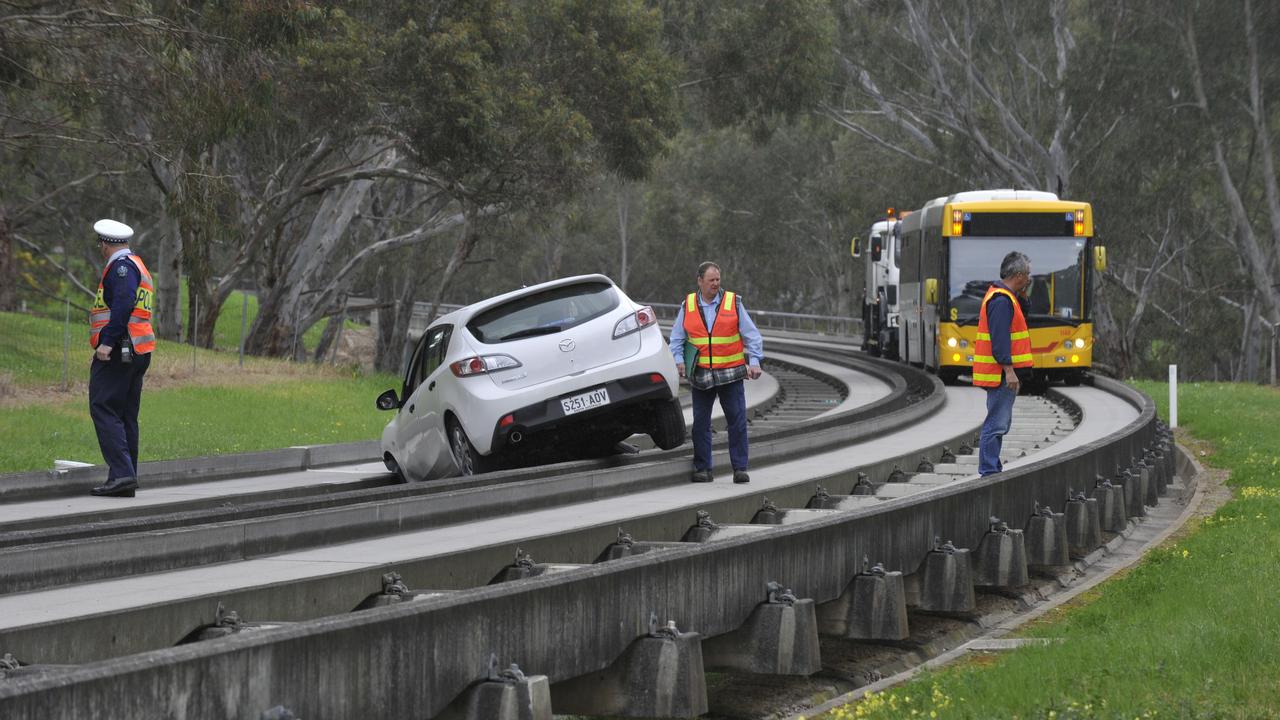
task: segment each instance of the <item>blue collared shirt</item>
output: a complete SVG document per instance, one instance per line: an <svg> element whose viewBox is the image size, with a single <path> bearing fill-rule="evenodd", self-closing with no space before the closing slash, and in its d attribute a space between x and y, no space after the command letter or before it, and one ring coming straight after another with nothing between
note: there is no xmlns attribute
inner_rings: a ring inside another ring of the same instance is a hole
<svg viewBox="0 0 1280 720"><path fill-rule="evenodd" d="M1012 365L1011 350L1011 325L1014 314L1012 304L1009 298L1002 294L996 294L987 303L988 332L991 338L992 356L997 364L1004 366ZM1001 281L997 281L992 284L1016 295L1008 286Z"/></svg>
<svg viewBox="0 0 1280 720"><path fill-rule="evenodd" d="M749 366L758 367L763 357L763 339L757 327L751 319L739 296L737 303L739 313L739 334L742 339ZM677 364L684 364L684 347L687 335L683 326L685 314L685 304L681 303L670 334L669 348ZM710 328L714 323L714 319L724 295L722 290L712 301L706 302L700 293L696 293L698 305L706 326Z"/></svg>

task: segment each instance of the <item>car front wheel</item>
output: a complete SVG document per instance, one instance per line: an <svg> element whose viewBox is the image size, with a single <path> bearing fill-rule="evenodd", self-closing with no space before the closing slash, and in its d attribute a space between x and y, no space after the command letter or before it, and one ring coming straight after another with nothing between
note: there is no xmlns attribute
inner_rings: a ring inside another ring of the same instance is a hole
<svg viewBox="0 0 1280 720"><path fill-rule="evenodd" d="M686 428L683 411L678 399L673 399L668 402L660 404L656 412L654 431L650 433L651 438L656 446L664 451L684 445L686 434Z"/></svg>
<svg viewBox="0 0 1280 720"><path fill-rule="evenodd" d="M451 420L449 424L449 433L451 453L458 468L463 475L472 475L488 472L495 467L492 459L479 454L471 443L461 425L457 421Z"/></svg>

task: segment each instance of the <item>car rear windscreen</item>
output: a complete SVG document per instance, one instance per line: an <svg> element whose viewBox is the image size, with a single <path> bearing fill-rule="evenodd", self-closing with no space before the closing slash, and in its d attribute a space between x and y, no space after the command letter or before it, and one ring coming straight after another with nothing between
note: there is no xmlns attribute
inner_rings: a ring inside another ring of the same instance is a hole
<svg viewBox="0 0 1280 720"><path fill-rule="evenodd" d="M468 330L482 343L490 344L560 332L605 314L617 307L619 303L618 295L610 284L601 282L585 282L545 290L531 295L520 297L477 314L467 325Z"/></svg>

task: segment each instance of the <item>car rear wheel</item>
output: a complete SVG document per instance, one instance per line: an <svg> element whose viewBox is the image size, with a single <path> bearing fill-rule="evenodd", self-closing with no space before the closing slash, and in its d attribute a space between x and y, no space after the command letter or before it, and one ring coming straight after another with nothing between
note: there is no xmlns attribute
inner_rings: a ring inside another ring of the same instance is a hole
<svg viewBox="0 0 1280 720"><path fill-rule="evenodd" d="M656 446L663 450L669 450L683 445L685 441L686 429L683 411L677 398L668 402L660 404L655 414L655 427L650 436Z"/></svg>
<svg viewBox="0 0 1280 720"><path fill-rule="evenodd" d="M491 458L479 454L471 443L460 423L454 420L449 420L449 427L450 449L456 464L463 475L471 475L490 472L496 465Z"/></svg>

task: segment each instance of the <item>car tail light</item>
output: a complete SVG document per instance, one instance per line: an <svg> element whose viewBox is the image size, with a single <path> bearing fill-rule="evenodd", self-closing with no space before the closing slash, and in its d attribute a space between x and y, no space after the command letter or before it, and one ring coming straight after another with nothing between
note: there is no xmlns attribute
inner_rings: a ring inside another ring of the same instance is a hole
<svg viewBox="0 0 1280 720"><path fill-rule="evenodd" d="M650 382L654 384L661 384L666 382L666 378L662 375L658 373L651 373L649 377Z"/></svg>
<svg viewBox="0 0 1280 720"><path fill-rule="evenodd" d="M656 316L651 306L644 306L621 320L615 326L613 334L614 339L633 333L656 323Z"/></svg>
<svg viewBox="0 0 1280 720"><path fill-rule="evenodd" d="M499 419L499 427L502 428L508 427L514 423L514 414L508 414Z"/></svg>
<svg viewBox="0 0 1280 720"><path fill-rule="evenodd" d="M451 363L450 368L455 377L465 377L495 372L520 367L521 363L508 355L495 354L497 355L473 356Z"/></svg>

